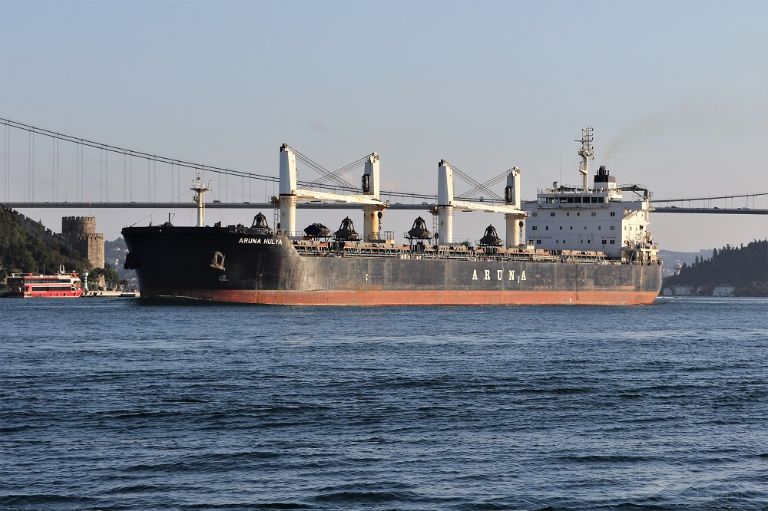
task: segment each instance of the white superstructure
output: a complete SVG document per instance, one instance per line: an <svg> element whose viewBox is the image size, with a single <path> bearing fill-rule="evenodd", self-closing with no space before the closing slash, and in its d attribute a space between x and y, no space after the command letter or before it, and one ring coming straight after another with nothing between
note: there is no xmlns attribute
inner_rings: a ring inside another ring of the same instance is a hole
<svg viewBox="0 0 768 511"><path fill-rule="evenodd" d="M536 202L523 205L527 213L526 226L526 237L528 244L547 250L601 251L611 258L623 258L631 260L656 260L657 254L649 229L649 218L650 204L647 190L636 186L618 188L615 177L602 165L594 177L593 187L588 189L588 160L593 158L592 129L588 128L582 131L581 147L579 154L582 158L579 170L584 180L582 186L564 186L554 183L553 187L538 192ZM622 192L633 192L636 198L632 200L624 200Z"/></svg>

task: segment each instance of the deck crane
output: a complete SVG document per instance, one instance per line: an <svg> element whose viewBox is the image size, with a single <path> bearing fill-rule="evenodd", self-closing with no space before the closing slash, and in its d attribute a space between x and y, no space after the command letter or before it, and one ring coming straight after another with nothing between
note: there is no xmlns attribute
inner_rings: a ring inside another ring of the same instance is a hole
<svg viewBox="0 0 768 511"><path fill-rule="evenodd" d="M364 241L378 240L381 212L386 208L386 204L380 200L380 184L379 157L378 153L373 153L362 159L364 163L364 170L362 178L361 193L347 193L327 192L298 187L296 160L296 151L286 144L281 144L280 152L279 197L275 200L279 204L280 214L280 231L289 236L297 236L296 227L296 204L301 201L320 201L353 204L361 205L365 215L364 228ZM326 173L326 177L332 178L339 183L339 176L332 173ZM346 186L341 188L349 190Z"/></svg>
<svg viewBox="0 0 768 511"><path fill-rule="evenodd" d="M438 200L436 210L438 218L438 241L447 244L453 243L453 215L455 210L464 211L481 211L504 214L506 226L506 248L515 247L521 245L522 235L526 213L521 209L520 190L520 169L516 166L506 172L507 181L503 198L503 202L483 202L458 199L454 197L453 175L454 171L461 177L474 185L473 191L484 190L491 195L502 199L497 194L468 176L453 166L447 160L443 159L438 162Z"/></svg>

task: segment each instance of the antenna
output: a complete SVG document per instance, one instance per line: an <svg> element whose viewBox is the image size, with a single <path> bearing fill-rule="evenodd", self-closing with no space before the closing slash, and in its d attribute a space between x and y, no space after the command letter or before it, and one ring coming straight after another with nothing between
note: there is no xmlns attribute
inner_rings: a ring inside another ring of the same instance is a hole
<svg viewBox="0 0 768 511"><path fill-rule="evenodd" d="M576 142L581 142L581 148L578 152L578 154L582 159L579 167L579 171L582 175L583 183L583 190L588 191L589 160L594 159L594 152L592 144L593 140L593 128L590 125L582 130L582 136L581 140L576 140Z"/></svg>

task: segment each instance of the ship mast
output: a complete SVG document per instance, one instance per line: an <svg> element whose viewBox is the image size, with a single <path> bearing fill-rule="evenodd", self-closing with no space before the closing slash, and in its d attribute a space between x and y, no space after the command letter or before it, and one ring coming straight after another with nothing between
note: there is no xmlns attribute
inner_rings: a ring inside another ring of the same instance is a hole
<svg viewBox="0 0 768 511"><path fill-rule="evenodd" d="M588 161L594 158L594 152L592 144L593 140L593 127L588 127L583 129L582 130L582 136L581 140L576 140L577 142L581 142L582 146L578 153L582 160L579 167L579 171L582 175L583 183L583 191L588 191L589 189L588 183L589 165Z"/></svg>
<svg viewBox="0 0 768 511"><path fill-rule="evenodd" d="M205 192L210 191L210 183L207 185L203 182L199 174L193 182L191 190L195 191L194 201L197 205L197 227L203 227L205 224L205 202L204 198Z"/></svg>

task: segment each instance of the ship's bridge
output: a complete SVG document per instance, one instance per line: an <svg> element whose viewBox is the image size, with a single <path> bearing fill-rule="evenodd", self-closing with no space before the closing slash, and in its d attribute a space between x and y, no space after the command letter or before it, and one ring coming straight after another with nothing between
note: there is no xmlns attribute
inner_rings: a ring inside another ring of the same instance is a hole
<svg viewBox="0 0 768 511"><path fill-rule="evenodd" d="M615 176L611 176L610 171L601 165L598 172L595 176L592 189L586 188L586 180L583 186L567 185L559 185L555 181L552 187L538 191L537 196L539 206L544 207L599 207L610 202L623 202L622 189L617 186ZM582 165L586 169L586 162Z"/></svg>
<svg viewBox="0 0 768 511"><path fill-rule="evenodd" d="M544 208L561 207L599 207L603 204L607 204L611 200L621 200L621 196L617 199L610 197L607 192L594 192L586 193L582 190L574 191L561 191L547 190L537 194L537 202L539 206Z"/></svg>
<svg viewBox="0 0 768 511"><path fill-rule="evenodd" d="M638 185L619 187L615 178L605 166L601 166L594 178L592 189L588 185L588 161L594 157L591 127L583 130L579 155L582 159L579 170L583 177L581 186L563 185L554 182L552 187L537 192L537 201L524 205L528 218L526 224L526 238L529 243L544 250L601 250L612 258L652 260L655 256L655 249L649 229L649 213L651 208L647 189ZM623 191L645 191L645 195L634 200L623 200Z"/></svg>

